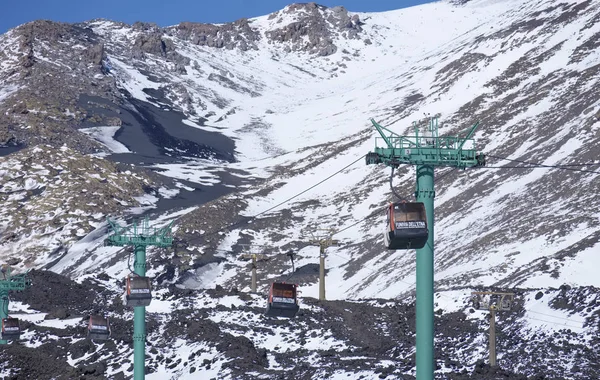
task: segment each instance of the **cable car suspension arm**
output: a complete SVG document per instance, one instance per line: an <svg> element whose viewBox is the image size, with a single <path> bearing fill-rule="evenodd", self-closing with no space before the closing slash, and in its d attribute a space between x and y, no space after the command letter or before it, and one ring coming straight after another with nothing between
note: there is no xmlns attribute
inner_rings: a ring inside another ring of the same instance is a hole
<svg viewBox="0 0 600 380"><path fill-rule="evenodd" d="M402 196L398 194L394 188L393 184L394 166L391 166L390 185L391 190L395 197L396 196L400 201L404 202L408 202L408 200Z"/></svg>

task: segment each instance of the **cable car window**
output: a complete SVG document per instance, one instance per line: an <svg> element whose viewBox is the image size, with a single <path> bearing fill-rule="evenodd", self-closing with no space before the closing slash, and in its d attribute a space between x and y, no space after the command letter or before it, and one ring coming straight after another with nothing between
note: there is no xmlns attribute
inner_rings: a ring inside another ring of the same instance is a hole
<svg viewBox="0 0 600 380"><path fill-rule="evenodd" d="M8 332L17 332L21 329L19 327L18 320L16 319L6 319L3 327L3 331Z"/></svg>
<svg viewBox="0 0 600 380"><path fill-rule="evenodd" d="M284 297L294 298L294 292L293 290L275 289L273 291L273 296Z"/></svg>

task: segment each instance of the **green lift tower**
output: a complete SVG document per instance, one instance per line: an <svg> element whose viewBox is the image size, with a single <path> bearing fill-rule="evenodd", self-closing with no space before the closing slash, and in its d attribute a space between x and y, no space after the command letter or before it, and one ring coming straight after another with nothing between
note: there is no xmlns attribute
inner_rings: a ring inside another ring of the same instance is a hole
<svg viewBox="0 0 600 380"><path fill-rule="evenodd" d="M110 227L114 233L106 239L105 244L111 246L133 246L135 254L134 265L134 274L144 277L146 272L146 246L169 247L173 244L173 238L171 229L172 223L166 227L158 229L150 229L147 217L145 218L142 225L138 225L135 221L131 227L122 227L109 219L108 222ZM133 337L134 347L134 380L143 380L145 376L145 306L136 306L134 309L134 333Z"/></svg>
<svg viewBox="0 0 600 380"><path fill-rule="evenodd" d="M9 306L9 291L23 291L32 284L27 274L28 273L16 275L11 274L11 268L7 265L3 265L0 271L0 318L4 326L4 320L8 318ZM7 344L7 340L5 339L0 340L0 344Z"/></svg>
<svg viewBox="0 0 600 380"><path fill-rule="evenodd" d="M372 123L382 138L376 138L375 150L366 155L366 164L384 164L396 169L400 164L416 165L416 201L424 204L428 223L428 238L424 247L416 250L416 380L432 380L434 376L434 263L433 249L434 245L434 170L435 166L451 167L463 169L485 165L485 156L476 152L472 137L478 125L477 123L468 130L466 137L450 136L439 137L438 132L438 118L431 118L424 123L413 122L415 135L409 136L401 136L380 125L371 118ZM382 144L377 145L382 140Z"/></svg>

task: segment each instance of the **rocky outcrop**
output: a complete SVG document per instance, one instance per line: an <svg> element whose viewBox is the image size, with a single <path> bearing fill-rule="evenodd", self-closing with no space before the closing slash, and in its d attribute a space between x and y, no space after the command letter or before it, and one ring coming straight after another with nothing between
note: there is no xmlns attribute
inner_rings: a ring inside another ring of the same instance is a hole
<svg viewBox="0 0 600 380"><path fill-rule="evenodd" d="M174 51L174 44L169 40L162 39L162 33L158 32L153 32L149 34L140 34L135 41L133 48L134 50L138 50L143 52L162 56L166 57L168 52Z"/></svg>
<svg viewBox="0 0 600 380"><path fill-rule="evenodd" d="M289 6L283 10L272 14L269 18L282 20L283 16L294 15L297 20L277 29L267 31L266 35L269 40L276 43L283 43L285 52L296 51L301 51L322 56L327 56L337 52L335 41L340 37L350 39L355 39L359 38L362 23L358 15L350 15L344 7L339 6L330 8L314 3L297 3Z"/></svg>
<svg viewBox="0 0 600 380"><path fill-rule="evenodd" d="M7 60L16 63L11 71L3 75L3 79L10 78L13 82L4 82L5 85L11 85L15 90L0 103L0 134L2 141L13 141L18 145L50 144L56 147L67 145L81 152L88 153L102 149L99 145L76 130L85 120L93 117L77 107L76 102L81 94L99 94L112 100L120 96L114 78L108 75L103 63L107 60L105 41L84 24L69 24L46 21L34 21L11 30L11 37L14 41L14 49L7 49Z"/></svg>
<svg viewBox="0 0 600 380"><path fill-rule="evenodd" d="M87 61L95 65L100 66L103 60L107 58L104 49L104 43L99 43L92 46L87 49L83 54Z"/></svg>
<svg viewBox="0 0 600 380"><path fill-rule="evenodd" d="M191 60L187 57L180 54L176 51L176 47L172 40L168 38L164 38L164 31L158 27L140 23L135 23L133 29L142 30L148 33L140 33L135 40L131 52L132 58L144 61L147 53L165 58L169 62L174 63L174 71L179 74L187 74L185 66L190 64Z"/></svg>
<svg viewBox="0 0 600 380"><path fill-rule="evenodd" d="M245 51L252 49L258 50L256 43L260 38L260 33L251 27L248 19L241 19L234 22L218 25L188 22L183 22L176 26L167 30L167 33L196 45L220 48L224 48L230 50L236 48Z"/></svg>

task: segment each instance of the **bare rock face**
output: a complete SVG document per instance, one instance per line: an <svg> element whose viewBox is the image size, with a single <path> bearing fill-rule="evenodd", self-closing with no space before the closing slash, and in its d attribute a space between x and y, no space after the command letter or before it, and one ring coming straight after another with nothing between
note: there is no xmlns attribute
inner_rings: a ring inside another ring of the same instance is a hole
<svg viewBox="0 0 600 380"><path fill-rule="evenodd" d="M141 22L139 21L132 24L132 29L136 31L145 32L156 32L160 31L161 28L156 24L151 22Z"/></svg>
<svg viewBox="0 0 600 380"><path fill-rule="evenodd" d="M257 50L258 48L255 42L259 40L260 36L259 32L251 28L249 21L246 19L241 19L229 24L217 25L188 22L183 22L173 28L168 29L167 33L197 45L210 47L231 49L238 48L243 51L252 49Z"/></svg>
<svg viewBox="0 0 600 380"><path fill-rule="evenodd" d="M152 32L149 34L140 34L137 38L134 44L134 49L139 50L143 52L161 56L166 57L168 52L174 51L174 47L173 43L169 40L162 39L162 33L158 32Z"/></svg>
<svg viewBox="0 0 600 380"><path fill-rule="evenodd" d="M99 145L76 130L87 117L76 105L79 94L89 94L94 93L110 98L120 96L113 77L107 76L103 64L107 57L104 41L89 28L84 25L69 24L47 21L35 21L19 26L11 31L13 47L4 58L13 64L12 69L1 74L4 84L15 89L0 105L0 141L7 144L30 146L42 143L58 147L66 145L86 154L101 149Z"/></svg>
<svg viewBox="0 0 600 380"><path fill-rule="evenodd" d="M106 58L106 55L104 49L104 45L103 43L99 43L97 44L92 46L86 50L83 54L83 55L87 60L88 61L95 65L101 65L102 61L102 60Z"/></svg>
<svg viewBox="0 0 600 380"><path fill-rule="evenodd" d="M301 51L322 56L327 56L337 52L337 47L334 42L338 38L357 39L362 30L359 15L350 16L345 8L340 6L330 8L314 3L297 3L289 6L283 10L272 14L269 19L276 19L280 22L286 17L293 16L297 20L282 27L266 32L267 37L271 42L286 44L286 52L293 51Z"/></svg>

